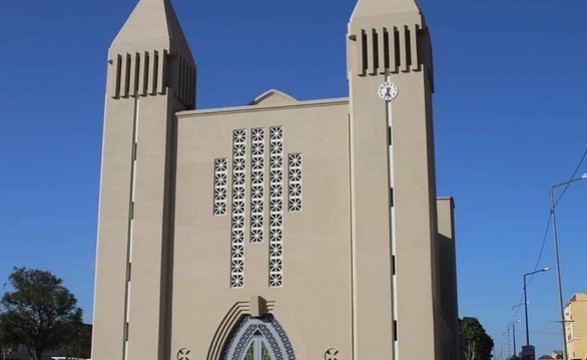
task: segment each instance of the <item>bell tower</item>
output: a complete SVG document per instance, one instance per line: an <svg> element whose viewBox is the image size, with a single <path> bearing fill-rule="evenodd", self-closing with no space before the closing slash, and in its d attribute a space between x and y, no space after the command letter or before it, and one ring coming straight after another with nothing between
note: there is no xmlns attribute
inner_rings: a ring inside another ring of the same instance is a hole
<svg viewBox="0 0 587 360"><path fill-rule="evenodd" d="M355 359L377 358L394 359L439 359L437 321L437 252L436 247L437 221L431 99L433 84L431 49L427 26L415 0L359 0L350 21L347 37L348 77L350 89L353 236L355 299Z"/></svg>
<svg viewBox="0 0 587 360"><path fill-rule="evenodd" d="M169 343L169 327L166 322L170 300L168 285L172 234L172 198L174 179L174 159L176 131L176 112L195 108L196 66L172 6L169 0L140 0L111 45L108 55L99 215L92 357L96 360L119 359L163 359Z"/></svg>

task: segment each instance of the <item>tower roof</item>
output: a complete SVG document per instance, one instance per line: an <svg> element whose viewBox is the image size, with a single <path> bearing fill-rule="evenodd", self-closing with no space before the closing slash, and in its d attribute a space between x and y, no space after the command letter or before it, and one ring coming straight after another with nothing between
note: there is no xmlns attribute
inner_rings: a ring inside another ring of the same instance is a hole
<svg viewBox="0 0 587 360"><path fill-rule="evenodd" d="M177 49L183 49L190 53L188 45L170 0L140 0L112 43L112 47L127 50L138 50L161 47L172 50Z"/></svg>
<svg viewBox="0 0 587 360"><path fill-rule="evenodd" d="M397 14L416 13L420 14L420 9L416 0L358 0L353 13L353 17L367 17L383 15Z"/></svg>

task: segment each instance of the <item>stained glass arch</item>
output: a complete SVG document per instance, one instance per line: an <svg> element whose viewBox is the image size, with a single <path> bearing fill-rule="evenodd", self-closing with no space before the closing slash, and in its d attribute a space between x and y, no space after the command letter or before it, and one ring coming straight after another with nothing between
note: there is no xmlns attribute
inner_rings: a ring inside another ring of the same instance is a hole
<svg viewBox="0 0 587 360"><path fill-rule="evenodd" d="M272 315L256 318L246 315L240 319L228 338L225 345L221 356L221 360L295 360L293 349L282 327Z"/></svg>

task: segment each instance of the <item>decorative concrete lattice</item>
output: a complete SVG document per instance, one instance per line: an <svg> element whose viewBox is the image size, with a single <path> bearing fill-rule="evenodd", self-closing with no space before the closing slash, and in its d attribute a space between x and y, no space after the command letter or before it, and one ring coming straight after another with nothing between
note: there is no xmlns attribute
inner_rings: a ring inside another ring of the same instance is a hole
<svg viewBox="0 0 587 360"><path fill-rule="evenodd" d="M288 176L289 174L288 183L288 210L292 212L298 212L302 211L302 162L303 158L301 153L293 153L288 155Z"/></svg>
<svg viewBox="0 0 587 360"><path fill-rule="evenodd" d="M226 215L227 207L227 168L228 162L226 158L219 159L214 159L214 195L213 212L214 216L221 216Z"/></svg>
<svg viewBox="0 0 587 360"><path fill-rule="evenodd" d="M233 130L233 158L232 181L232 211L231 234L231 281L230 283L232 288L240 288L244 287L244 256L245 234L245 207L246 155L246 130Z"/></svg>
<svg viewBox="0 0 587 360"><path fill-rule="evenodd" d="M270 131L270 220L269 229L270 233L269 250L269 286L273 288L283 286L283 189L283 146L284 132L283 127L271 127Z"/></svg>
<svg viewBox="0 0 587 360"><path fill-rule="evenodd" d="M251 243L263 243L264 233L264 166L265 146L264 142L265 138L265 132L263 128L253 128L251 134L251 196L250 219L250 239Z"/></svg>

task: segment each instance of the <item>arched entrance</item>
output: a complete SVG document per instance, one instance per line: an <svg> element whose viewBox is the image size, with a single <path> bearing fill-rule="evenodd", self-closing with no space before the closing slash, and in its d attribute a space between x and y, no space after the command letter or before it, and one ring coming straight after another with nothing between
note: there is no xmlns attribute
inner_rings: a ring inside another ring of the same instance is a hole
<svg viewBox="0 0 587 360"><path fill-rule="evenodd" d="M224 347L221 358L223 360L295 360L293 349L284 331L278 322L272 315L268 315L258 318L251 317L250 315L245 315L240 320L231 333Z"/></svg>

